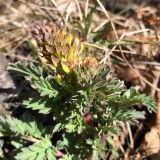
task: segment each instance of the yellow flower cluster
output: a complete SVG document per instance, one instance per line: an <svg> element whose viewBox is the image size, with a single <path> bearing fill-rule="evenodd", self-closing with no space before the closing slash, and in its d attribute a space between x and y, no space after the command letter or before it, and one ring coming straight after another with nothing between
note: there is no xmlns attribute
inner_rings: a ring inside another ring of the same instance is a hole
<svg viewBox="0 0 160 160"><path fill-rule="evenodd" d="M34 38L36 39L39 49L38 48L38 53L42 62L47 66L51 67L49 68L53 68L59 73L57 74L61 73L60 74L64 72L68 74L69 73L71 72L72 68L76 65L80 63L80 59L79 55L81 52L83 48L83 46L79 39L66 31L64 31L54 24L49 24L51 25L38 25L31 30L31 32Z"/></svg>

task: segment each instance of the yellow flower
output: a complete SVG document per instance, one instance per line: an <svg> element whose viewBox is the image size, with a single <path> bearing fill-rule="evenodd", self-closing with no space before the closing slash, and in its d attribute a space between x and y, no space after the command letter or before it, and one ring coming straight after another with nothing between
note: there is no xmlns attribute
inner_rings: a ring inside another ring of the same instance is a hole
<svg viewBox="0 0 160 160"><path fill-rule="evenodd" d="M33 36L37 42L38 46L38 53L40 58L42 62L43 63L50 68L53 69L58 73L56 74L62 74L63 72L67 74L71 72L72 68L79 63L80 63L80 59L79 55L81 52L83 48L83 46L78 38L73 36L72 34L59 28L58 26L54 24L49 24L51 25L38 25L34 27L31 31L31 32Z"/></svg>

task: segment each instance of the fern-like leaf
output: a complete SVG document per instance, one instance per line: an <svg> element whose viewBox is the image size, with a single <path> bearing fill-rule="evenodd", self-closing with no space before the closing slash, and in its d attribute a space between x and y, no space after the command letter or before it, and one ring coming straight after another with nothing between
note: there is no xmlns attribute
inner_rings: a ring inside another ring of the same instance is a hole
<svg viewBox="0 0 160 160"><path fill-rule="evenodd" d="M39 79L44 73L44 69L42 67L34 65L33 63L25 63L17 62L13 64L10 64L7 68L7 69L16 73L22 76L24 76L34 80L39 80Z"/></svg>
<svg viewBox="0 0 160 160"><path fill-rule="evenodd" d="M38 90L41 94L41 96L49 96L49 98L54 97L55 99L55 97L59 98L57 96L59 95L60 98L59 92L61 89L61 88L53 78L53 77L42 78L42 76L39 81L34 81L34 84L32 86L33 88Z"/></svg>
<svg viewBox="0 0 160 160"><path fill-rule="evenodd" d="M24 121L20 120L16 118L10 117L12 116L7 116L6 119L2 118L1 117L0 124L0 134L3 135L20 135L20 136L23 135L31 136L37 138L42 138L44 134L48 133L48 132L42 124L43 123L37 122L35 118L29 115L25 115L24 117Z"/></svg>
<svg viewBox="0 0 160 160"><path fill-rule="evenodd" d="M22 148L20 153L18 153L15 157L16 160L56 160L56 151L55 147L53 147L51 142L48 138L44 138L44 139L38 142L33 144L28 147Z"/></svg>
<svg viewBox="0 0 160 160"><path fill-rule="evenodd" d="M52 110L52 109L54 106L54 101L50 99L48 99L45 97L41 98L34 98L36 99L31 98L23 102L23 104L24 104L26 108L31 108L33 110L38 110L39 112L40 113L45 114L49 114Z"/></svg>
<svg viewBox="0 0 160 160"><path fill-rule="evenodd" d="M122 102L124 103L124 102L128 101L128 105L127 103L128 106L134 105L140 103L138 104L142 104L145 105L150 112L154 112L156 108L155 107L156 104L153 98L150 97L145 94L140 94L138 91L138 87L131 87L130 89L126 91L122 97L123 98L124 98Z"/></svg>

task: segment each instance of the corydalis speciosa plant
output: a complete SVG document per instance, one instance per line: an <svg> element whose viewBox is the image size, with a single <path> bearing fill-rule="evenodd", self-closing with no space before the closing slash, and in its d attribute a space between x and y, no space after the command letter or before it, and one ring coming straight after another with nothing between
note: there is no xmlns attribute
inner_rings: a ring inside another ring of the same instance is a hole
<svg viewBox="0 0 160 160"><path fill-rule="evenodd" d="M50 25L39 25L33 28L31 32L37 43L37 52L42 64L19 63L11 64L8 69L26 77L30 82L32 87L37 90L39 96L30 98L23 103L25 107L35 111L35 116L30 115L28 112L20 116L19 119L9 116L5 119L1 119L0 126L0 132L2 136L8 136L12 137L9 143L14 146L15 159L20 160L28 160L32 159L47 160L59 159L64 160L72 160L79 159L81 160L90 159L94 160L105 159L108 152L115 152L116 146L112 139L113 135L120 135L121 129L125 124L126 121L133 123L138 119L143 119L144 115L140 112L135 110L133 106L138 104L145 105L150 112L155 111L155 103L153 99L144 94L140 94L137 87L132 87L128 89L124 86L123 82L114 77L106 65L99 64L94 56L80 56L86 51L82 51L83 45L78 38L74 37L72 34L62 30L54 24ZM42 121L38 121L42 118Z"/></svg>

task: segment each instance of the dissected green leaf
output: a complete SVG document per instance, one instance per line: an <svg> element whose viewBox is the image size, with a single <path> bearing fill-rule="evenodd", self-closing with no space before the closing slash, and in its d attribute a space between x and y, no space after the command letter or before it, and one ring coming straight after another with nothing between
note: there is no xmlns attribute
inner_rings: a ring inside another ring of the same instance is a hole
<svg viewBox="0 0 160 160"><path fill-rule="evenodd" d="M24 76L34 80L39 80L40 78L44 73L44 69L42 67L34 65L33 63L25 63L17 62L13 64L10 64L7 69L10 71L14 72L22 76Z"/></svg>
<svg viewBox="0 0 160 160"><path fill-rule="evenodd" d="M30 115L25 116L25 117L24 121L20 120L16 118L10 117L12 116L7 116L7 118L5 119L1 118L0 125L0 133L3 135L26 135L38 138L42 138L44 134L46 134L48 133L47 128L44 127L41 122L39 122L33 117Z"/></svg>
<svg viewBox="0 0 160 160"><path fill-rule="evenodd" d="M60 98L62 95L62 91L60 96L59 93L62 89L61 88L57 83L52 77L48 77L46 78L40 78L40 80L38 81L34 81L34 84L32 86L33 88L38 90L41 94L41 96L49 96L49 98L53 97L57 99ZM59 94L59 97L58 96Z"/></svg>
<svg viewBox="0 0 160 160"><path fill-rule="evenodd" d="M143 102L143 103L147 108L150 112L155 112L156 110L155 105L156 107L156 103L153 98L150 97L145 95L146 94L141 94L140 96Z"/></svg>
<svg viewBox="0 0 160 160"><path fill-rule="evenodd" d="M64 155L63 157L58 160L74 160L74 157L71 155Z"/></svg>
<svg viewBox="0 0 160 160"><path fill-rule="evenodd" d="M38 113L49 114L52 110L52 109L54 106L54 101L49 99L49 100L45 97L41 98L43 97L38 97L40 98L36 98L32 99L34 98L29 98L29 99L23 102L23 104L24 104L26 108L31 108L33 110L37 110L40 112Z"/></svg>
<svg viewBox="0 0 160 160"><path fill-rule="evenodd" d="M56 160L56 150L52 145L51 141L49 139L45 138L38 142L33 144L28 147L24 148L22 148L20 153L18 153L15 157L16 160L33 160L31 159L36 160Z"/></svg>

